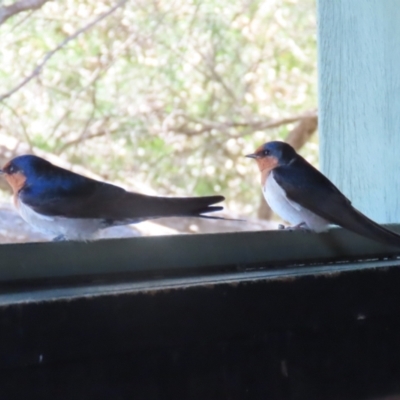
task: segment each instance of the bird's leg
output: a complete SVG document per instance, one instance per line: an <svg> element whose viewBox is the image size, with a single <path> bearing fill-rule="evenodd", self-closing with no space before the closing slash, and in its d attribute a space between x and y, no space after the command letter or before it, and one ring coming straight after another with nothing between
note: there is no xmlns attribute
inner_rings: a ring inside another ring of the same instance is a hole
<svg viewBox="0 0 400 400"><path fill-rule="evenodd" d="M300 230L310 230L305 222L302 222L298 224L293 226L289 226L285 227L283 224L279 224L278 227L279 230L285 230L289 231Z"/></svg>
<svg viewBox="0 0 400 400"><path fill-rule="evenodd" d="M308 230L308 227L306 223L304 222L302 222L292 227L293 230L304 229Z"/></svg>
<svg viewBox="0 0 400 400"><path fill-rule="evenodd" d="M66 239L64 235L61 235L57 236L51 240L54 242L66 241Z"/></svg>

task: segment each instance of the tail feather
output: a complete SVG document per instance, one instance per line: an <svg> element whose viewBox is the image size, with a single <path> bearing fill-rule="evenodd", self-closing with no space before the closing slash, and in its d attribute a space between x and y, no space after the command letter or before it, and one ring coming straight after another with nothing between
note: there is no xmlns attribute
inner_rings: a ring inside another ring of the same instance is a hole
<svg viewBox="0 0 400 400"><path fill-rule="evenodd" d="M210 196L198 197L176 198L161 197L140 195L135 193L130 193L129 199L125 198L123 207L125 216L125 218L136 219L148 219L164 217L183 216L206 217L202 214L224 210L222 206L212 206L226 199L222 196Z"/></svg>
<svg viewBox="0 0 400 400"><path fill-rule="evenodd" d="M246 222L246 220L242 219L232 218L228 218L217 216L201 215L199 216L200 218L216 220L231 221Z"/></svg>
<svg viewBox="0 0 400 400"><path fill-rule="evenodd" d="M400 235L384 227L373 221L353 207L351 209L345 216L341 215L340 221L332 221L345 228L361 235L380 242L385 244L389 244L395 246L400 247Z"/></svg>
<svg viewBox="0 0 400 400"><path fill-rule="evenodd" d="M189 198L156 198L158 203L157 207L159 212L163 215L172 216L195 216L199 217L206 213L215 212L223 210L223 206L214 206L212 205L220 202L224 200L224 197L220 196L205 196L207 197Z"/></svg>

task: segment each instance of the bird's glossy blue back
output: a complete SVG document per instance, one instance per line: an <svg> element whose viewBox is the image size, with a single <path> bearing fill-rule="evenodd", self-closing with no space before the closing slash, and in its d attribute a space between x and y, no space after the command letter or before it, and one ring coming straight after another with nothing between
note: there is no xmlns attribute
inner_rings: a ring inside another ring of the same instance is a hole
<svg viewBox="0 0 400 400"><path fill-rule="evenodd" d="M26 177L24 192L26 196L40 196L45 194L46 197L57 196L61 194L67 194L71 195L86 192L93 190L93 186L98 182L53 165L49 162L39 157L32 155L25 155L14 158L11 163L17 171Z"/></svg>

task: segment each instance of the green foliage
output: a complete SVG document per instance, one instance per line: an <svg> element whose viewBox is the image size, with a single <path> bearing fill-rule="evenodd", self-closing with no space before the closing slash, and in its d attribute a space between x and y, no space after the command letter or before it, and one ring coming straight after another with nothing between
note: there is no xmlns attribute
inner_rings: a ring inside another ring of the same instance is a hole
<svg viewBox="0 0 400 400"><path fill-rule="evenodd" d="M203 0L155 0L151 2L141 0L130 2L54 55L40 76L6 100L1 108L1 130L41 148L64 156L110 179L140 180L150 184L159 194L200 195L221 192L228 198L230 207L249 214L259 202L258 174L253 163L243 157L264 141L285 136L288 126L268 131L260 131L245 122L277 119L315 108L316 102L315 0ZM49 2L29 18L22 15L8 20L0 29L3 50L0 55L0 75L3 93L12 88L28 74L44 54L109 7L111 2L93 0L63 2Z"/></svg>

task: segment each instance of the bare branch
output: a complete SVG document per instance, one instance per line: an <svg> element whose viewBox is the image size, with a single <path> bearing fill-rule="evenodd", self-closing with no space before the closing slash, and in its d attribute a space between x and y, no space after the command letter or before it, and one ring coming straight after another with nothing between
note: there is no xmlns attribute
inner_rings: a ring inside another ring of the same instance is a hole
<svg viewBox="0 0 400 400"><path fill-rule="evenodd" d="M285 140L288 143L293 147L294 147L296 151L303 147L303 146L310 138L318 128L318 119L317 115L310 115L306 117L299 121L299 122L288 134Z"/></svg>
<svg viewBox="0 0 400 400"><path fill-rule="evenodd" d="M203 53L200 49L196 49L197 53L200 55L203 60L205 65L209 71L210 76L214 81L219 83L223 88L227 94L231 97L232 100L236 102L237 100L236 96L234 92L228 85L225 81L223 77L216 71L215 64L216 60L215 58L215 54L211 54L207 55ZM215 53L215 49L214 52L212 53Z"/></svg>
<svg viewBox="0 0 400 400"><path fill-rule="evenodd" d="M26 11L31 11L36 10L42 7L45 3L50 0L21 0L17 2L10 5L1 7L0 10L0 25L2 24L11 17L19 13Z"/></svg>
<svg viewBox="0 0 400 400"><path fill-rule="evenodd" d="M84 136L79 136L79 137L68 142L63 145L60 150L57 151L56 154L59 155L66 151L69 147L78 145L85 141L90 140L94 138L103 136L107 134L106 130L102 129L101 129L96 132L92 134ZM90 123L90 120L87 122Z"/></svg>
<svg viewBox="0 0 400 400"><path fill-rule="evenodd" d="M176 112L175 116L183 117L187 122L179 126L170 128L173 132L185 134L188 136L196 136L212 130L225 131L231 128L246 128L252 132L257 131L275 128L292 123L302 121L306 119L308 121L310 120L315 121L317 115L316 111L310 111L302 114L276 120L246 120L238 122L232 121L221 122L208 120L206 119L193 117L181 112ZM199 125L199 129L193 129L188 126L188 121Z"/></svg>
<svg viewBox="0 0 400 400"><path fill-rule="evenodd" d="M96 81L94 81L92 93L92 109L90 115L85 124L79 136L75 139L64 144L57 152L57 154L61 154L69 147L81 143L81 142L90 138L101 136L105 134L105 130L100 130L103 132L90 135L87 135L88 129L94 118L96 112L97 102L97 90Z"/></svg>
<svg viewBox="0 0 400 400"><path fill-rule="evenodd" d="M30 150L32 151L33 146L27 130L27 128L25 124L21 115L12 107L10 105L4 104L4 106L10 110L10 111L19 122L21 126L25 139L28 145Z"/></svg>
<svg viewBox="0 0 400 400"><path fill-rule="evenodd" d="M60 50L71 41L75 39L83 33L89 30L99 22L110 15L125 4L129 0L120 0L111 8L107 12L103 13L96 18L91 22L75 32L73 35L69 36L57 46L53 50L49 51L38 65L34 69L31 74L21 81L19 84L9 91L2 95L0 95L0 102L4 101L4 100L12 95L28 83L35 77L39 75L42 71L45 65L51 58L54 54Z"/></svg>

